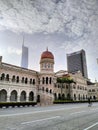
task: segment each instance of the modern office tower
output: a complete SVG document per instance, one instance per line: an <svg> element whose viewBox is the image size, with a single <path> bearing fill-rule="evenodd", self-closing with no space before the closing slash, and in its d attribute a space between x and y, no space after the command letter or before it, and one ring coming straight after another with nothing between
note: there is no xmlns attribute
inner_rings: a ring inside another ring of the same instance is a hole
<svg viewBox="0 0 98 130"><path fill-rule="evenodd" d="M25 47L23 43L22 48L22 56L21 63L21 67L26 68L28 68L28 47Z"/></svg>
<svg viewBox="0 0 98 130"><path fill-rule="evenodd" d="M83 49L79 51L73 53L67 54L67 68L69 72L74 73L78 71L81 71L82 75L87 78L88 78L87 70L86 57L85 52Z"/></svg>

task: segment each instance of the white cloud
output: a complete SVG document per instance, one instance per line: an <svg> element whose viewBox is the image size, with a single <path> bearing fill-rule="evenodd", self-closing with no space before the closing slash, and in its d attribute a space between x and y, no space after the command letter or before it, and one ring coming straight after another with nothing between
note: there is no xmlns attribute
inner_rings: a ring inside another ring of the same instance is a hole
<svg viewBox="0 0 98 130"><path fill-rule="evenodd" d="M9 47L8 46L7 51L9 54L14 54L21 55L22 51L19 49L13 47Z"/></svg>

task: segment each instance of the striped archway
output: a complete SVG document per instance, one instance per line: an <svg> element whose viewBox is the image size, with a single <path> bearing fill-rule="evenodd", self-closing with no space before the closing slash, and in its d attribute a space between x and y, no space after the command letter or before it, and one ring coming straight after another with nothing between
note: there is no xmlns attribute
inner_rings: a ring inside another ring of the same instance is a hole
<svg viewBox="0 0 98 130"><path fill-rule="evenodd" d="M26 101L26 92L24 91L22 91L20 97L20 101Z"/></svg>
<svg viewBox="0 0 98 130"><path fill-rule="evenodd" d="M33 101L34 99L34 92L32 90L29 94L29 101Z"/></svg>
<svg viewBox="0 0 98 130"><path fill-rule="evenodd" d="M14 90L11 92L10 101L17 101L17 92L18 91Z"/></svg>
<svg viewBox="0 0 98 130"><path fill-rule="evenodd" d="M4 89L3 88L0 92L0 100L1 102L6 101L7 101L7 91Z"/></svg>

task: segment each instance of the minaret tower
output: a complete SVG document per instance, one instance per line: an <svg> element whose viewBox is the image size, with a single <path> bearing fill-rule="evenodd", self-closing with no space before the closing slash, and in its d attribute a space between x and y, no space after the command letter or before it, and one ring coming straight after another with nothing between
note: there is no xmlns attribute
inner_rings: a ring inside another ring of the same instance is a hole
<svg viewBox="0 0 98 130"><path fill-rule="evenodd" d="M40 65L40 70L39 81L38 90L42 90L43 91L38 91L38 93L40 96L40 102L44 103L45 104L53 104L54 98L53 92L54 90L54 83L53 81L55 73L54 72L54 58L53 54L49 51L48 52L48 48L47 47L46 51L45 51L41 54Z"/></svg>

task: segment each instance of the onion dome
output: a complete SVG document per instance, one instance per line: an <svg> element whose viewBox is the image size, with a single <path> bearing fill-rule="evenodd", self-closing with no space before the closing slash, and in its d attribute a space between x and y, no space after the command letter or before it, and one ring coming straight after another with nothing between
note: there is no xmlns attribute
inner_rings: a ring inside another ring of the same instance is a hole
<svg viewBox="0 0 98 130"><path fill-rule="evenodd" d="M51 59L55 59L54 58L53 54L49 51L48 52L48 47L47 50L42 53L41 55L41 59L47 58Z"/></svg>

